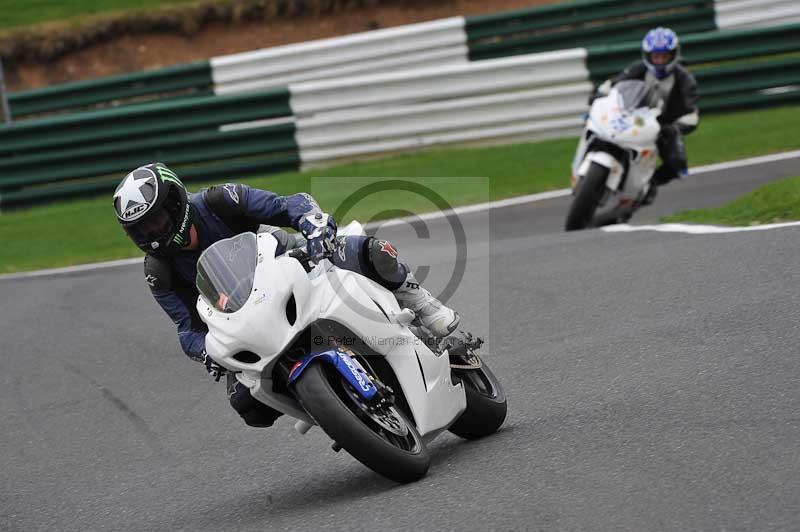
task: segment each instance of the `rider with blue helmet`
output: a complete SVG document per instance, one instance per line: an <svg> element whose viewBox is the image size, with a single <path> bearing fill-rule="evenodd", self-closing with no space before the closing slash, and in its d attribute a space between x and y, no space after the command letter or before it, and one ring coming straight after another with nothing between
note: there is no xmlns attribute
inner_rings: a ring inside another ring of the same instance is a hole
<svg viewBox="0 0 800 532"><path fill-rule="evenodd" d="M663 185L676 178L682 178L688 175L688 162L682 136L692 132L697 128L699 120L697 101L697 83L694 77L681 62L680 43L677 34L669 28L658 27L647 32L642 41L641 52L643 58L631 64L612 80L608 80L598 88L598 93L608 93L612 85L620 81L634 79L648 81L655 85L664 104L659 120L661 128L657 143L662 165L655 171L651 182L655 185ZM652 203L657 187L653 186L650 193L645 200L645 204Z"/></svg>
<svg viewBox="0 0 800 532"><path fill-rule="evenodd" d="M680 47L678 36L671 29L659 27L649 31L642 40L642 60L646 68L659 80L667 78L672 73L679 61Z"/></svg>

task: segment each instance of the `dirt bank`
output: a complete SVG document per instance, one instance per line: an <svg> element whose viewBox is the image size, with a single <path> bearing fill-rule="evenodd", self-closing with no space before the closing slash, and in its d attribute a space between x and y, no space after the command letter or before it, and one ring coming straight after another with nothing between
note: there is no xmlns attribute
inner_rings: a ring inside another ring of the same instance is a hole
<svg viewBox="0 0 800 532"><path fill-rule="evenodd" d="M117 37L76 52L65 55L51 62L31 61L4 64L8 90L13 91L121 73L138 71L206 59L210 57L278 45L329 37L458 15L474 15L550 3L555 0L440 0L427 5L421 4L414 9L400 6L369 7L358 10L356 17L351 11L321 16L307 16L281 20L231 24L210 23L201 27L191 35L157 32Z"/></svg>

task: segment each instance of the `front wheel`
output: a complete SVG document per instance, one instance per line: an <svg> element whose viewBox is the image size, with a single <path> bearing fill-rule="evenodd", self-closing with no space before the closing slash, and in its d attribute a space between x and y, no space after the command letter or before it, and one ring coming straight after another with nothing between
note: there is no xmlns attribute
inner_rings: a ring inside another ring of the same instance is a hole
<svg viewBox="0 0 800 532"><path fill-rule="evenodd" d="M578 230L586 228L591 222L599 203L603 197L606 188L605 184L609 173L609 169L593 162L590 166L586 174L580 182L566 219L565 228L568 231Z"/></svg>
<svg viewBox="0 0 800 532"><path fill-rule="evenodd" d="M466 395L467 408L449 429L453 433L465 439L475 439L490 435L498 430L504 421L507 413L507 400L498 380L488 367L474 354L470 355L481 365L476 369L452 369L453 377L463 384Z"/></svg>
<svg viewBox="0 0 800 532"><path fill-rule="evenodd" d="M328 435L350 454L369 468L391 480L402 483L413 482L425 476L430 465L430 454L413 424L394 406L373 407L365 404L362 398L342 377L337 371L323 362L317 361L309 365L294 386L295 395L305 410Z"/></svg>

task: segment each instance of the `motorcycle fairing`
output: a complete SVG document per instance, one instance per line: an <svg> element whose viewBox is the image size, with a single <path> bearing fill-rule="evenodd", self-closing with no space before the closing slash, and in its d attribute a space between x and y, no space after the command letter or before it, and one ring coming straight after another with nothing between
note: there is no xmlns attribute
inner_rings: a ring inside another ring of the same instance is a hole
<svg viewBox="0 0 800 532"><path fill-rule="evenodd" d="M466 398L462 383L452 383L448 357L436 355L406 327L392 318L402 314L397 301L391 292L361 275L334 267L328 260L320 262L309 274L296 259L286 256L274 257L277 241L268 232L257 235L258 257L251 296L236 313L223 313L210 306L203 298L198 298L197 310L210 329L206 339L206 350L211 357L229 370L237 373L237 379L249 388L253 397L267 405L306 421L314 423L297 402L287 395L273 392L272 368L288 346L316 320L331 320L364 338L379 340L369 345L378 355L383 355L395 374L421 435L431 435L446 429L466 408ZM258 355L259 360L251 362L237 360L236 355L244 350ZM288 319L286 307L294 295L294 322Z"/></svg>
<svg viewBox="0 0 800 532"><path fill-rule="evenodd" d="M580 138L572 166L572 180L574 188L588 170L590 163L594 162L609 169L606 185L610 191L617 192L606 205L605 209L612 208L635 201L644 195L649 188L649 181L657 163L657 153L655 142L660 127L656 118L662 113L659 107L642 107L634 109L624 109L621 103L616 85L609 95L596 99L592 104L584 132ZM595 145L603 146L607 144L614 144L614 149L608 150L602 147L598 150Z"/></svg>

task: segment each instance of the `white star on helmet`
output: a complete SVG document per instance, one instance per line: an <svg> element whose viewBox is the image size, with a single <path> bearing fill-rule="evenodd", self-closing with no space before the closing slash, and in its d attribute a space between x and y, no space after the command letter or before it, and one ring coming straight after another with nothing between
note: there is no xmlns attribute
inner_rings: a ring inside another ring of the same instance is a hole
<svg viewBox="0 0 800 532"><path fill-rule="evenodd" d="M155 175L149 169L145 169L152 175L139 179L135 179L133 171L128 175L120 188L114 193L114 198L120 198L120 215L123 219L130 203L143 204L147 204L147 201L141 191L141 187L151 179L155 179ZM148 209L144 209L137 214L142 215Z"/></svg>

